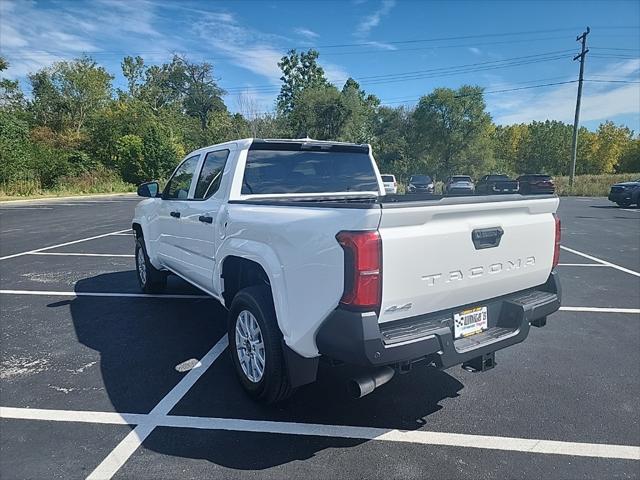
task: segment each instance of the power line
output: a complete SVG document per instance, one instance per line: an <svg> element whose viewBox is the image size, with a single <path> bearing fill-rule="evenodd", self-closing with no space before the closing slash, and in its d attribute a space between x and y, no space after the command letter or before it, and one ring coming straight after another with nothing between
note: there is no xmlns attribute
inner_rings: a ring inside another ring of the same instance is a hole
<svg viewBox="0 0 640 480"><path fill-rule="evenodd" d="M584 81L590 82L605 83L614 83L633 84L640 84L640 81L620 80L611 80L591 79L585 79Z"/></svg>
<svg viewBox="0 0 640 480"><path fill-rule="evenodd" d="M518 36L531 34L550 33L572 31L576 28L560 28L558 29L553 29L537 30L514 32L490 33L459 36L445 37L436 37L421 39L386 41L379 41L382 43L393 45L433 42L449 40L457 40L479 38L513 36ZM370 46L370 43L366 42L359 43L351 43L327 45L308 46L300 47L304 49L311 48L319 49L322 48L339 48L365 46Z"/></svg>
<svg viewBox="0 0 640 480"><path fill-rule="evenodd" d="M527 86L513 88L483 91L466 94L458 95L454 96L454 98L462 98L472 96L480 96L489 94L493 94L504 93L523 90L547 87L552 86L562 85L575 83L579 80L567 80L569 81L547 83ZM414 102L419 101L422 97L414 98L399 101L391 101L385 100L380 102L383 104L393 104ZM485 86L480 88L486 88Z"/></svg>
<svg viewBox="0 0 640 480"><path fill-rule="evenodd" d="M392 80L399 81L427 78L433 78L439 76L446 76L455 74L489 70L549 61L553 61L564 58L569 58L564 55L571 50L562 50L532 55L515 57L505 59L486 62L480 62L422 70L380 75L364 76L360 77L356 76L358 81L365 85L388 83ZM272 85L259 85L251 87L236 87L224 88L228 93L236 93L249 90L258 93L268 93L274 90L279 91L280 87ZM343 81L347 81L346 77Z"/></svg>
<svg viewBox="0 0 640 480"><path fill-rule="evenodd" d="M595 50L607 50L628 51L640 51L640 47L636 48L631 48L611 47L603 47L591 46L590 49Z"/></svg>

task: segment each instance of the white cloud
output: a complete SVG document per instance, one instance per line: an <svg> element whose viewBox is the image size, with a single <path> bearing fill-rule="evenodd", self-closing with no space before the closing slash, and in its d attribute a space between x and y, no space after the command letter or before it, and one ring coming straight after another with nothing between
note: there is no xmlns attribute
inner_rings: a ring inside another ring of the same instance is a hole
<svg viewBox="0 0 640 480"><path fill-rule="evenodd" d="M551 119L571 123L574 118L577 84L572 83L543 89L522 90L494 96L486 95L488 107L498 124L510 124ZM584 85L581 110L581 121L595 121L604 120L623 114L637 114L640 104L640 89L638 84L604 83L586 81ZM639 59L607 65L609 66L588 76L595 78L625 78L631 81L637 81L637 75L640 68L640 60ZM509 88L503 83L500 88Z"/></svg>
<svg viewBox="0 0 640 480"><path fill-rule="evenodd" d="M386 50L390 51L397 50L397 47L391 44L375 41L368 41L367 44L380 49L382 50Z"/></svg>
<svg viewBox="0 0 640 480"><path fill-rule="evenodd" d="M229 61L237 66L248 70L256 74L266 77L268 81L274 85L279 85L282 73L277 64L284 54L284 49L277 48L277 44L283 40L288 41L288 39L256 30L243 25L234 18L229 22L219 21L212 23L205 17L194 26L196 30L202 38L214 51L213 56L215 56L215 51L228 57ZM332 63L321 62L328 80L341 85L348 77L347 72L341 67Z"/></svg>
<svg viewBox="0 0 640 480"><path fill-rule="evenodd" d="M481 55L482 53L482 52L479 48L475 47L469 47L468 50L472 53L476 55Z"/></svg>
<svg viewBox="0 0 640 480"><path fill-rule="evenodd" d="M322 66L324 70L327 80L335 85L339 88L342 88L343 85L349 77L348 72L338 65L333 64L329 63L323 63Z"/></svg>
<svg viewBox="0 0 640 480"><path fill-rule="evenodd" d="M387 15L396 4L395 0L383 0L379 8L363 19L356 28L354 35L361 37L365 37L369 34L371 30L379 25L382 18Z"/></svg>
<svg viewBox="0 0 640 480"><path fill-rule="evenodd" d="M319 34L309 29L301 27L294 29L294 33L298 34L299 35L308 39L314 39L319 37Z"/></svg>
<svg viewBox="0 0 640 480"><path fill-rule="evenodd" d="M26 74L50 65L54 61L73 58L85 53L92 55L100 62L108 60L116 67L120 62L119 54L113 51L105 52L103 46L109 44L109 50L122 48L122 55L148 49L153 50L158 57L166 58L180 41L160 35L154 26L156 21L155 4L147 0L138 0L125 2L113 0L96 0L90 3L63 1L51 4L22 1L1 0L0 5L0 46L10 65L5 75L10 78L23 78ZM152 54L144 56L146 60L153 60Z"/></svg>

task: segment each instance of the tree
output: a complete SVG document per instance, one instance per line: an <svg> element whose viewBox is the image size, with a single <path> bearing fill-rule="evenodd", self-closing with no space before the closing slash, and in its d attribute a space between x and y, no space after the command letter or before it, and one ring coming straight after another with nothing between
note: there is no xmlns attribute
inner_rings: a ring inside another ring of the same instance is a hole
<svg viewBox="0 0 640 480"><path fill-rule="evenodd" d="M334 140L339 138L348 116L348 111L341 94L333 85L327 86L306 88L298 94L295 105L289 116L289 122L295 137L309 137L322 140Z"/></svg>
<svg viewBox="0 0 640 480"><path fill-rule="evenodd" d="M121 66L123 74L127 80L128 90L129 95L134 98L139 96L140 91L145 72L144 60L139 56L133 57L127 56L122 60Z"/></svg>
<svg viewBox="0 0 640 480"><path fill-rule="evenodd" d="M113 78L104 68L99 66L90 57L83 57L77 60L56 62L51 68L42 70L29 76L33 92L33 100L32 104L37 117L42 125L52 126L56 130L70 129L79 134L89 115L104 106L111 97L111 82Z"/></svg>
<svg viewBox="0 0 640 480"><path fill-rule="evenodd" d="M617 167L617 172L623 172L636 173L640 172L640 139L636 138L630 141L625 148L620 157Z"/></svg>
<svg viewBox="0 0 640 480"><path fill-rule="evenodd" d="M617 126L611 121L607 121L599 125L596 133L597 137L597 146L595 155L598 160L598 164L590 173L613 173L618 165L620 158L633 137L633 133L629 128L622 126Z"/></svg>
<svg viewBox="0 0 640 480"><path fill-rule="evenodd" d="M308 88L319 88L329 86L329 82L326 80L323 69L317 62L319 52L313 49L303 52L298 53L295 49L291 49L287 55L282 57L278 65L283 74L280 79L283 83L277 99L277 104L278 112L284 115L288 115L295 108L297 99L301 92Z"/></svg>
<svg viewBox="0 0 640 480"><path fill-rule="evenodd" d="M554 175L567 175L569 168L572 131L571 126L559 121L548 121L542 122L535 121L527 126L527 133L522 142L516 163L516 173L546 173Z"/></svg>
<svg viewBox="0 0 640 480"><path fill-rule="evenodd" d="M175 54L170 69L169 81L173 89L181 95L183 108L188 115L198 118L202 131L206 130L209 113L215 111L226 111L226 107L221 97L226 92L218 86L213 77L213 66L206 62L199 64L190 62Z"/></svg>
<svg viewBox="0 0 640 480"><path fill-rule="evenodd" d="M23 111L26 105L25 98L18 81L15 81L4 78L0 78L0 108L16 112ZM7 60L0 56L0 73L9 67Z"/></svg>
<svg viewBox="0 0 640 480"><path fill-rule="evenodd" d="M382 173L393 173L400 179L407 180L412 173L411 168L419 168L411 147L412 143L408 134L413 130L413 115L403 107L394 108L388 107L379 107L373 120L373 136L372 145L373 153Z"/></svg>
<svg viewBox="0 0 640 480"><path fill-rule="evenodd" d="M144 150L143 141L138 135L125 135L118 140L117 144L117 148L120 171L122 177L126 182L135 183L139 183L146 179L146 175L144 157Z"/></svg>
<svg viewBox="0 0 640 480"><path fill-rule="evenodd" d="M342 99L347 111L347 117L340 136L342 140L360 143L367 143L373 141L373 123L375 119L376 111L380 104L379 99L374 95L367 94L354 79L350 78L346 81L341 92Z"/></svg>
<svg viewBox="0 0 640 480"><path fill-rule="evenodd" d="M463 86L456 90L441 88L435 89L432 93L421 98L414 113L416 140L420 155L424 157L433 157L429 162L437 175L443 178L454 173L477 173L485 171L493 153L489 140L493 126L490 115L485 111L486 106L484 101L481 87Z"/></svg>

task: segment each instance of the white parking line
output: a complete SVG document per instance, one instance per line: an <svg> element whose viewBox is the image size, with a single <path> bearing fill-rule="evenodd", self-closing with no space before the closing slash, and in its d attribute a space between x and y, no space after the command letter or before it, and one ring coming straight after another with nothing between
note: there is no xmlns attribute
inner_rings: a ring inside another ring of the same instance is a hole
<svg viewBox="0 0 640 480"><path fill-rule="evenodd" d="M0 294L13 295L53 296L74 297L113 297L136 298L154 298L177 299L214 299L212 296L204 294L200 295L196 294L147 294L143 293L91 292L59 291L19 290L1 289ZM576 307L568 306L566 307L559 307L561 311L588 312L611 313L637 314L640 313L640 309L628 308L588 307Z"/></svg>
<svg viewBox="0 0 640 480"><path fill-rule="evenodd" d="M142 298L156 298L179 299L212 299L214 298L208 295L182 294L156 294L134 293L96 292L86 292L64 291L49 291L27 290L13 290L1 289L0 294L15 295L57 296L74 297L88 296L89 297L113 297Z"/></svg>
<svg viewBox="0 0 640 480"><path fill-rule="evenodd" d="M618 308L596 307L575 307L567 306L565 307L560 307L560 311L584 312L607 313L612 313L635 314L640 314L640 309L632 308Z"/></svg>
<svg viewBox="0 0 640 480"><path fill-rule="evenodd" d="M598 263L594 264L570 263L561 263L557 265L559 266L572 267L608 267L610 266L606 265Z"/></svg>
<svg viewBox="0 0 640 480"><path fill-rule="evenodd" d="M73 256L96 257L115 257L132 258L135 256L132 254L113 254L91 253L80 253L58 252L35 252L31 253L28 253L28 255L59 256Z"/></svg>
<svg viewBox="0 0 640 480"><path fill-rule="evenodd" d="M599 263L616 269L632 275L640 277L640 273L635 271L612 263L593 256L561 245L560 248L569 252Z"/></svg>
<svg viewBox="0 0 640 480"><path fill-rule="evenodd" d="M129 232L131 229L124 229L126 230L121 230L85 238L50 246L32 250L0 257L0 260L4 260L44 251L56 248L79 243L96 239L101 238L120 233Z"/></svg>
<svg viewBox="0 0 640 480"><path fill-rule="evenodd" d="M226 334L207 353L157 405L153 409L149 414L148 422L140 424L125 437L116 447L96 468L86 479L109 479L114 475L137 449L158 424L158 417L165 417L207 370L226 348L229 342Z"/></svg>
<svg viewBox="0 0 640 480"><path fill-rule="evenodd" d="M533 453L630 460L640 460L640 446L576 442L440 432L418 430L414 431L368 427L238 419L230 418L200 417L167 415L123 414L111 412L89 412L61 410L45 410L26 408L0 407L0 418L107 424L134 424L138 425L88 478L110 478L128 459L155 427L185 428L324 437L447 446ZM125 457L115 458L116 449L119 456L125 453ZM108 458L108 468L101 468Z"/></svg>
<svg viewBox="0 0 640 480"><path fill-rule="evenodd" d="M37 420L86 423L103 424L137 425L147 421L148 414L139 414L108 412L57 410L30 408L0 407L0 418L30 420Z"/></svg>

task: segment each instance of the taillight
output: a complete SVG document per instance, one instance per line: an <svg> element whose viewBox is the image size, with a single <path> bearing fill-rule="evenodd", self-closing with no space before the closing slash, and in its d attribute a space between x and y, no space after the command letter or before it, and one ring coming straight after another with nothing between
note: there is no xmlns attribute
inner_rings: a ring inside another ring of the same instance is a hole
<svg viewBox="0 0 640 480"><path fill-rule="evenodd" d="M345 263L344 268L344 292L340 303L346 307L358 310L378 310L380 309L382 281L381 240L378 231L341 231L336 237L344 252Z"/></svg>
<svg viewBox="0 0 640 480"><path fill-rule="evenodd" d="M554 269L558 265L559 261L560 254L561 232L561 223L560 219L558 215L554 213L555 227L555 241L554 250L553 263L552 265Z"/></svg>

